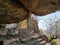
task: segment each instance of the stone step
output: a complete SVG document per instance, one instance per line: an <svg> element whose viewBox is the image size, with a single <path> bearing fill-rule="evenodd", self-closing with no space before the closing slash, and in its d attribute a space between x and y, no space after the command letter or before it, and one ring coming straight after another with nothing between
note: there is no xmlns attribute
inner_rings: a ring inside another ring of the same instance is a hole
<svg viewBox="0 0 60 45"><path fill-rule="evenodd" d="M35 35L37 34L32 31L28 30L29 31L25 30L27 31L21 30L19 32L20 37L23 38L28 38Z"/></svg>
<svg viewBox="0 0 60 45"><path fill-rule="evenodd" d="M34 38L38 38L40 36L36 35L34 36L33 36L26 38L21 39L22 41L26 41L30 40Z"/></svg>
<svg viewBox="0 0 60 45"><path fill-rule="evenodd" d="M7 39L3 40L4 43L2 44L6 45L17 42L21 42L19 41L19 37L15 38Z"/></svg>
<svg viewBox="0 0 60 45"><path fill-rule="evenodd" d="M39 39L35 40L37 39L29 41L26 43L30 44L33 44L38 42L42 40L42 38Z"/></svg>
<svg viewBox="0 0 60 45"><path fill-rule="evenodd" d="M32 45L45 45L46 43L46 41L42 39L42 40L36 42Z"/></svg>
<svg viewBox="0 0 60 45"><path fill-rule="evenodd" d="M21 32L24 33L22 32L27 33L34 33L34 31L30 30L19 30L19 32Z"/></svg>
<svg viewBox="0 0 60 45"><path fill-rule="evenodd" d="M41 45L46 43L46 41L41 41L40 43Z"/></svg>
<svg viewBox="0 0 60 45"><path fill-rule="evenodd" d="M39 43L39 45L41 41L41 44L43 40L44 42L43 38L40 38L40 35L39 37L35 37L27 40L24 40L27 44L32 45L37 44L35 43Z"/></svg>

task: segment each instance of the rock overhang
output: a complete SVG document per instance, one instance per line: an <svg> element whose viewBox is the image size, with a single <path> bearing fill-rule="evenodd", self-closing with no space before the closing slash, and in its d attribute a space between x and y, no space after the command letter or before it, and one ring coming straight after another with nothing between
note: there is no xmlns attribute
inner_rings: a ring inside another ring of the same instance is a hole
<svg viewBox="0 0 60 45"><path fill-rule="evenodd" d="M52 13L56 11L60 10L60 1L59 0L13 0L13 1L12 0L9 0L9 1L5 0L5 3L4 0L2 0L0 1L0 5L1 3L4 4L3 8L2 7L0 9L1 12L0 12L0 24L3 24L3 23L6 24L6 23L19 23L21 21L26 19L29 18L30 15L31 15L31 13L37 15L37 16L44 16L44 15L47 15L47 14ZM1 15L2 13L4 13L3 15ZM4 3L2 3L3 1ZM6 6L4 7L4 6ZM8 10L6 11L6 10ZM12 2L11 1L12 1ZM2 11L1 11L2 10ZM17 11L17 12L16 11ZM5 13L4 12L5 12ZM7 13L7 14L6 13ZM5 14L6 14L6 15ZM8 14L8 15L7 15Z"/></svg>

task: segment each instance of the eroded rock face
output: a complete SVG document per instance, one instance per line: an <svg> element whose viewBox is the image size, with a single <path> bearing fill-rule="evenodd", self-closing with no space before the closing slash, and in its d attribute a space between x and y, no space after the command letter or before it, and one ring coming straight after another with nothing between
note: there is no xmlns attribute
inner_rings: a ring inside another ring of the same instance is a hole
<svg viewBox="0 0 60 45"><path fill-rule="evenodd" d="M0 24L3 23L1 24L5 23L3 24L8 23L17 23L29 17L29 12L25 9L23 8L22 4L17 1L18 2L11 0L0 0Z"/></svg>
<svg viewBox="0 0 60 45"><path fill-rule="evenodd" d="M59 10L60 10L60 0L18 0L23 3L23 4L28 10L37 15L42 16L49 13Z"/></svg>
<svg viewBox="0 0 60 45"><path fill-rule="evenodd" d="M39 16L43 16L44 15L55 11L60 10L60 0L0 0L0 24L1 24L5 23L3 24L7 23L17 23L27 18L29 18L29 15L32 15L29 13L33 13Z"/></svg>

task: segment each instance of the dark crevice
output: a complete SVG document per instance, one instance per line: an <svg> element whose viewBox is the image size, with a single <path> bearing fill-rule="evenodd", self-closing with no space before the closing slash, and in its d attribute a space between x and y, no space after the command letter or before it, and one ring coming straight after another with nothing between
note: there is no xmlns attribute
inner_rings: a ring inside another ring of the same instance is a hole
<svg viewBox="0 0 60 45"><path fill-rule="evenodd" d="M0 41L0 45L3 45L3 41Z"/></svg>
<svg viewBox="0 0 60 45"><path fill-rule="evenodd" d="M20 38L20 42L23 44L26 44L26 41L22 41Z"/></svg>
<svg viewBox="0 0 60 45"><path fill-rule="evenodd" d="M18 6L23 8L28 11L28 10L20 1L16 0L11 0L14 4Z"/></svg>
<svg viewBox="0 0 60 45"><path fill-rule="evenodd" d="M51 2L49 3L55 6L57 4L55 2Z"/></svg>

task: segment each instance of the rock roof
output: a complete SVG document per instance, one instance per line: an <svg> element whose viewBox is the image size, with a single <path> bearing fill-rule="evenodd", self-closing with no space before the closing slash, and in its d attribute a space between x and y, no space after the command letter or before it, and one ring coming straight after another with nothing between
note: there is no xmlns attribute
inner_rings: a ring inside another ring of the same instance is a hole
<svg viewBox="0 0 60 45"><path fill-rule="evenodd" d="M41 16L51 13L55 11L60 10L60 0L0 0L0 24L1 24L5 23L3 24L7 23L18 23L23 20L29 18L29 17L31 14L31 13L35 14L39 16Z"/></svg>

